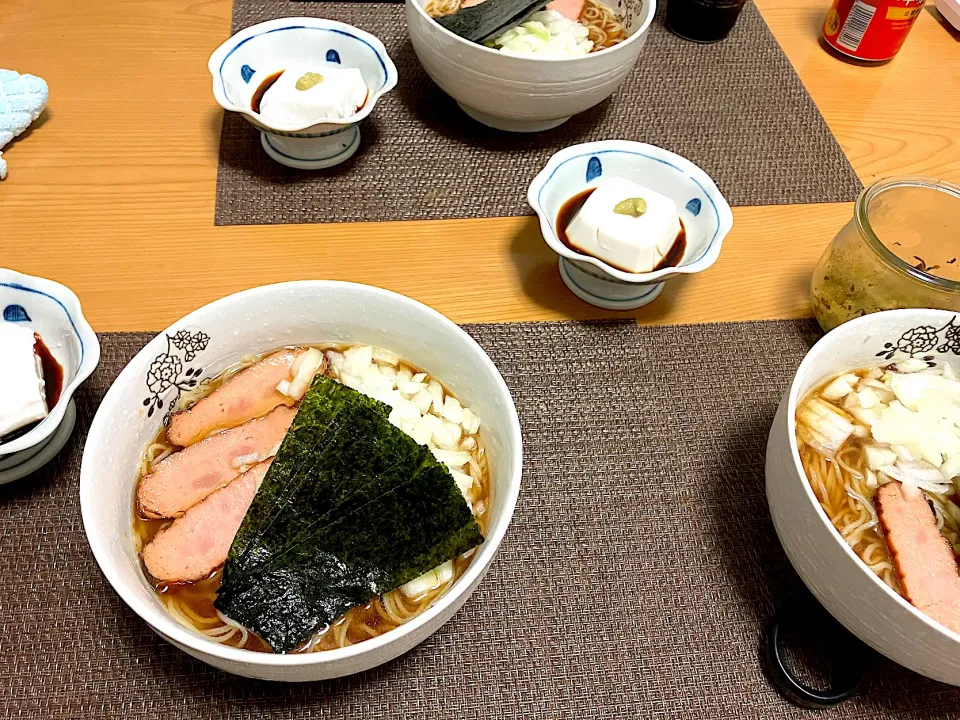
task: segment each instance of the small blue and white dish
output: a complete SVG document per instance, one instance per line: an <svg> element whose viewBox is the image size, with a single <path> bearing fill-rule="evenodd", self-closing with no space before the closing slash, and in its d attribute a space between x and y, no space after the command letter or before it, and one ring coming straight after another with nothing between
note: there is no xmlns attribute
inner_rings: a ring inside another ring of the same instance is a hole
<svg viewBox="0 0 960 720"><path fill-rule="evenodd" d="M56 282L0 268L0 310L3 322L21 323L39 335L63 370L63 385L59 399L46 418L26 433L7 442L0 442L0 485L20 478L38 469L51 460L63 447L71 435L77 417L73 394L95 369L100 359L100 346L96 335L84 317L77 296L67 288Z"/></svg>
<svg viewBox="0 0 960 720"><path fill-rule="evenodd" d="M213 92L218 103L226 110L240 113L261 132L261 144L269 156L281 164L298 169L322 169L342 163L355 153L360 143L359 123L371 114L378 99L397 85L397 70L380 41L372 35L352 26L331 20L303 17L277 19L252 26L238 32L214 51L207 65L213 78ZM263 118L252 110L252 101L258 85L256 78L284 70L287 63L305 63L359 69L370 95L357 113L347 118L326 120L319 124L282 126L265 124Z"/></svg>
<svg viewBox="0 0 960 720"><path fill-rule="evenodd" d="M542 234L547 243L559 256L560 274L567 287L582 300L602 308L620 310L639 308L653 301L661 293L665 281L681 275L698 273L710 267L719 255L723 241L733 224L731 209L711 178L697 166L680 156L652 145L629 141L609 140L571 146L555 154L529 186L528 201L539 217ZM575 252L559 239L556 224L563 203L596 184L602 176L622 177L650 188L672 199L677 205L686 234L686 248L679 265L645 273L634 274L617 269L596 258Z"/></svg>

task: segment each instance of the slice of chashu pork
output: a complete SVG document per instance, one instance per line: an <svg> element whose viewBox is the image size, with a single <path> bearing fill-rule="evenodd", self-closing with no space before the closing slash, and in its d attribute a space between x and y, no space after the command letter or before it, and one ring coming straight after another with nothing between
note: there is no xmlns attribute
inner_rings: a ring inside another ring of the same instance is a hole
<svg viewBox="0 0 960 720"><path fill-rule="evenodd" d="M295 408L284 406L274 409L263 417L251 420L238 427L220 432L169 456L157 464L149 474L143 477L138 487L137 498L140 515L149 518L175 518L238 476L242 470L273 456L286 434L296 414Z"/></svg>
<svg viewBox="0 0 960 720"><path fill-rule="evenodd" d="M940 533L935 515L924 494L918 491L905 491L901 483L894 481L884 485L877 490L874 500L880 521L905 598L924 614L955 632L960 632L960 574L954 552L947 540Z"/></svg>
<svg viewBox="0 0 960 720"><path fill-rule="evenodd" d="M207 577L225 562L231 544L272 461L266 461L255 466L189 509L168 527L158 533L143 549L142 558L148 573L159 582L184 582L198 580Z"/></svg>
<svg viewBox="0 0 960 720"><path fill-rule="evenodd" d="M198 401L189 408L172 415L167 432L167 439L171 444L186 447L199 442L215 431L224 428L231 428L263 415L280 405L291 404L293 400L277 391L277 386L283 381L291 379L293 365L305 349L285 349L270 355L238 373L206 397Z"/></svg>

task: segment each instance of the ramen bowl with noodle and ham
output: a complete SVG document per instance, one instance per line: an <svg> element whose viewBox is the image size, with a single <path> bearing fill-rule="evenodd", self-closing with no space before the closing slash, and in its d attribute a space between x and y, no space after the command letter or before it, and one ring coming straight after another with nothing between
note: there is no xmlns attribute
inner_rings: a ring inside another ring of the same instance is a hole
<svg viewBox="0 0 960 720"><path fill-rule="evenodd" d="M830 332L808 352L780 405L769 436L766 463L766 486L770 511L779 539L798 574L825 608L864 642L905 667L940 681L960 686L960 495L960 315L926 308L882 312L857 318Z"/></svg>
<svg viewBox="0 0 960 720"><path fill-rule="evenodd" d="M160 635L195 657L232 673L263 679L305 681L336 677L373 667L404 653L439 628L466 601L490 565L510 521L519 489L521 453L519 426L512 400L495 366L471 338L439 314L407 298L372 287L315 280L267 286L224 298L187 316L154 339L126 367L105 397L91 428L81 471L81 501L85 530L98 563L117 593Z"/></svg>
<svg viewBox="0 0 960 720"><path fill-rule="evenodd" d="M611 95L638 63L655 11L655 0L557 0L539 3L522 0L405 0L408 31L416 53L427 74L475 120L498 129L517 132L535 132L556 127L577 113L588 111Z"/></svg>

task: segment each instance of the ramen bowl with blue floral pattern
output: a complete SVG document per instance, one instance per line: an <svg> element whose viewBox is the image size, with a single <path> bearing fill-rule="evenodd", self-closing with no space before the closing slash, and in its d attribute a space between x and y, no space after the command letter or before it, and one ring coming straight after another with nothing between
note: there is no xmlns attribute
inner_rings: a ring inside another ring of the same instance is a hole
<svg viewBox="0 0 960 720"><path fill-rule="evenodd" d="M347 24L318 18L295 17L277 19L249 27L235 34L212 54L208 64L213 80L213 92L218 103L226 110L242 114L252 125L261 131L261 144L269 156L281 164L300 169L319 169L334 166L350 158L360 146L359 124L371 114L379 98L397 85L397 70L380 41L372 35ZM306 126L267 124L252 108L254 96L258 89L258 78L284 70L291 63L302 63L319 66L327 65L359 69L368 90L367 100L357 113L347 118L326 120Z"/></svg>
<svg viewBox="0 0 960 720"><path fill-rule="evenodd" d="M602 308L624 310L639 308L653 301L661 293L664 283L671 278L700 272L710 267L719 255L723 241L733 224L731 209L711 178L702 170L685 158L655 146L637 142L609 140L571 146L555 154L533 181L528 192L528 201L539 217L542 235L547 243L559 256L560 274L567 287L582 300ZM686 234L686 249L677 265L645 273L629 273L616 268L594 257L576 252L561 241L557 229L558 215L566 202L599 182L603 177L622 177L661 193L675 202Z"/></svg>

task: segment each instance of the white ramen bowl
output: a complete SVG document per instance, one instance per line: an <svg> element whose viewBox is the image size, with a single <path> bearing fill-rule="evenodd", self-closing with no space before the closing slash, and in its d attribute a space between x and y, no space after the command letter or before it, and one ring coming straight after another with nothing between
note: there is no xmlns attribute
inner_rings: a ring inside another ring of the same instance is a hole
<svg viewBox="0 0 960 720"><path fill-rule="evenodd" d="M518 417L509 392L494 364L470 336L439 313L409 298L374 287L331 281L302 281L260 287L229 296L193 312L161 333L133 358L108 391L92 423L81 466L80 491L83 524L94 555L105 576L122 599L161 636L194 657L231 673L268 680L313 681L359 672L391 660L417 645L448 621L473 592L492 563L512 517L520 486L522 448ZM187 369L203 367L202 376L210 378L248 354L284 346L328 341L366 343L390 349L444 381L481 418L491 475L493 503L487 536L464 575L432 607L398 629L348 648L308 654L267 654L223 646L180 624L164 609L140 568L132 526L134 493L139 459L178 396Z"/></svg>
<svg viewBox="0 0 960 720"><path fill-rule="evenodd" d="M798 402L821 382L842 372L914 356L948 360L957 368L960 349L960 333L947 335L948 328L960 326L960 315L948 311L925 309L907 309L882 312L861 317L839 326L818 342L803 360L779 408L769 435L766 459L766 487L769 506L777 534L793 566L817 599L838 621L867 644L899 664L930 678L960 686L960 636L928 618L873 574L839 535L814 495L800 461L796 439L795 413Z"/></svg>
<svg viewBox="0 0 960 720"><path fill-rule="evenodd" d="M733 217L729 205L712 180L706 173L687 159L656 146L631 141L607 140L571 146L555 154L532 182L528 191L528 202L539 217L542 236L552 250L558 254L561 277L569 289L582 300L602 308L621 310L635 309L651 302L659 296L666 281L677 276L699 273L711 267L720 254L724 238L732 227ZM559 212L566 201L593 186L603 177L622 177L653 189L675 201L686 232L686 249L678 265L644 273L630 273L611 266L597 258L576 252L559 240L556 224Z"/></svg>
<svg viewBox="0 0 960 720"><path fill-rule="evenodd" d="M47 417L28 432L13 440L0 444L0 484L17 479L37 469L55 456L69 438L75 416L73 394L95 369L100 358L100 346L96 335L83 315L79 300L71 290L54 281L0 268L0 311L3 321L25 325L38 334L63 369L63 385L60 398Z"/></svg>
<svg viewBox="0 0 960 720"><path fill-rule="evenodd" d="M359 123L369 116L380 97L394 88L397 82L397 70L379 39L355 27L335 21L308 17L294 17L272 20L243 29L217 48L209 59L208 68L213 78L213 90L216 100L225 110L239 113L261 132L261 144L267 154L278 163L299 169L323 169L342 163L356 152L360 144ZM271 125L251 109L252 98L257 88L252 80L267 73L285 69L286 63L306 63L359 69L369 92L367 100L358 113L346 118L329 120L315 124Z"/></svg>
<svg viewBox="0 0 960 720"><path fill-rule="evenodd" d="M428 15L423 8L424 0L406 0L406 15L409 35L416 53L426 72L439 87L454 99L469 116L486 125L506 131L533 132L550 129L563 123L573 115L592 108L613 94L636 65L656 9L656 0L608 0L608 4L624 19L629 38L611 48L576 58L544 59L511 55L466 40L445 29Z"/></svg>

